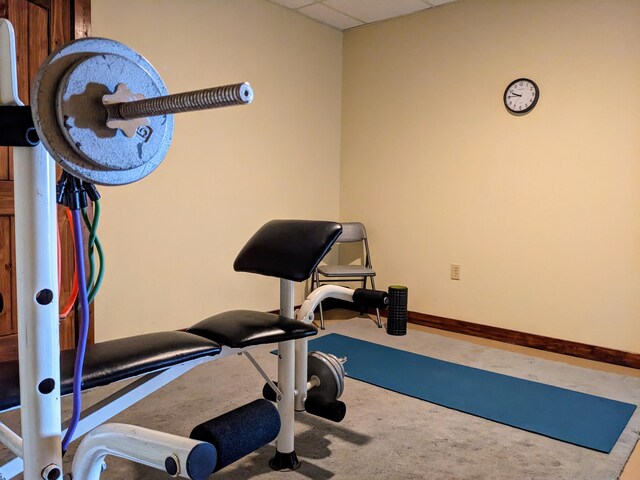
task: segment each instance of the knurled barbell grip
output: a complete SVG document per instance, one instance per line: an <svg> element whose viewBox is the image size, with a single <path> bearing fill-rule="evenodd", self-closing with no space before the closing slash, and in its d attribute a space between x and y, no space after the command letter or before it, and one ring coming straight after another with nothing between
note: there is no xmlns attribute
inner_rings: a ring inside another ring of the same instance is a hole
<svg viewBox="0 0 640 480"><path fill-rule="evenodd" d="M121 103L111 106L111 111L117 111L119 117L124 120L208 109L247 104L253 100L253 90L247 82L223 86L153 98Z"/></svg>

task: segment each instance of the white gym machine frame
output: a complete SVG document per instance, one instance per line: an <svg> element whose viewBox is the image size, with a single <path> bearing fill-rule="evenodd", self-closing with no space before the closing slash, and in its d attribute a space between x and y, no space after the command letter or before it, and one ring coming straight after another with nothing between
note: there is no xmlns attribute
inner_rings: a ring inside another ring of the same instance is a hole
<svg viewBox="0 0 640 480"><path fill-rule="evenodd" d="M279 373L278 387L272 381L253 359L248 349L236 349L223 347L221 353L212 357L204 357L172 367L143 375L121 389L106 397L95 404L83 410L80 422L73 435L72 441L90 432L120 413L199 365L232 355L244 355L249 358L262 376L281 397L288 391L291 398L291 389L284 386L280 389L282 378ZM324 285L310 294L296 313L295 318L308 324L314 321L314 311L320 302L329 298L336 298L352 302L353 290L335 285ZM307 365L308 339L302 339L283 343L295 343L295 377L294 385L295 411L303 411L308 389L312 386L307 381ZM0 441L14 453L17 457L0 467L0 480L8 480L20 474L24 468L22 448L23 440L14 432L0 422ZM294 440L293 431L293 419L294 413L290 401L277 403L283 427L276 441L278 450L287 453L293 451ZM278 370L280 374L280 365L287 370L286 376L290 375L292 362L290 353L278 359ZM67 419L57 435L60 440L66 432ZM146 464L162 470L162 466ZM117 451L111 452L106 453L120 456ZM86 476L87 479L100 478Z"/></svg>
<svg viewBox="0 0 640 480"><path fill-rule="evenodd" d="M61 422L59 319L57 258L56 164L41 143L34 147L14 147L14 174L17 296L20 385L22 437L0 422L0 440L16 457L0 467L0 480L8 480L23 472L26 479L56 480L63 477L61 441L69 421ZM189 478L184 468L186 455L199 441L129 425L113 424L100 425L198 365L234 354L245 354L275 391L282 426L276 441L277 451L287 453L294 452L294 411L303 411L308 389L314 385L307 382L307 339L284 341L278 344L278 382L276 386L245 349L222 348L220 353L140 376L131 383L83 411L72 441L86 434L76 454L71 469L75 480L99 480L105 455L119 456L163 470L165 458L173 456L179 465L178 476ZM353 301L353 289L330 285L321 286L309 295L298 312L294 313L294 281L280 279L280 314L310 324L314 318L313 312L321 301L331 297ZM15 43L13 28L9 21L0 18L0 105L23 105L18 96Z"/></svg>

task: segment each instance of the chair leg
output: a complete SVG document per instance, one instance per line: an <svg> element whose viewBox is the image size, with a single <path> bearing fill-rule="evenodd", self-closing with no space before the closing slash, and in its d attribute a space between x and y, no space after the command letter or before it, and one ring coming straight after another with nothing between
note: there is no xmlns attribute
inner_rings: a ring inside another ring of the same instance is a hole
<svg viewBox="0 0 640 480"><path fill-rule="evenodd" d="M378 307L377 309L376 307L377 324L378 328L382 328L383 326L382 324L380 315ZM370 277L372 288L374 291L375 289L375 284L374 277Z"/></svg>

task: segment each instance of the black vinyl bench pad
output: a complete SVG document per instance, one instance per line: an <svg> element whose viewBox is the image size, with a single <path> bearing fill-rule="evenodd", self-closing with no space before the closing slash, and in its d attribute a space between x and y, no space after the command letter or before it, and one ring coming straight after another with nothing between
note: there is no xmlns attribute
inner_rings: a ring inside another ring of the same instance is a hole
<svg viewBox="0 0 640 480"><path fill-rule="evenodd" d="M295 220L274 220L265 224L256 232L239 253L234 263L234 270L242 272L248 272L300 282L309 278L322 259L326 255L342 232L342 227L340 223L325 221Z"/></svg>
<svg viewBox="0 0 640 480"><path fill-rule="evenodd" d="M274 314L256 311L244 310L235 310L221 313L208 318L187 329L187 332L207 338L225 346L238 348L304 338L317 334L317 328L294 319Z"/></svg>
<svg viewBox="0 0 640 480"><path fill-rule="evenodd" d="M246 310L235 310L221 313L203 320L184 332L180 331L158 332L102 342L87 346L82 377L82 390L103 386L150 372L163 369L203 357L217 355L221 350L221 345L236 348L294 340L316 335L318 330L313 326L287 317L263 312ZM19 370L19 360L0 362L0 412L20 405ZM61 351L61 396L72 393L76 349Z"/></svg>
<svg viewBox="0 0 640 480"><path fill-rule="evenodd" d="M82 390L103 386L132 377L173 366L203 357L217 355L222 349L216 342L200 336L178 331L152 333L103 342L87 346L82 381ZM0 412L20 405L19 376L19 364L17 360L0 363ZM74 349L61 352L61 395L72 393L73 381L73 373L76 353Z"/></svg>

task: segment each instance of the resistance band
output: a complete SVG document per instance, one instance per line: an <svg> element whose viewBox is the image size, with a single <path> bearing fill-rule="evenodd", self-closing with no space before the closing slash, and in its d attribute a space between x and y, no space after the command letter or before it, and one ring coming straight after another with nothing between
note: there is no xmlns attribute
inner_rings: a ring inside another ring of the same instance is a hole
<svg viewBox="0 0 640 480"><path fill-rule="evenodd" d="M89 304L86 284L83 280L78 282L80 306L80 322L79 335L75 365L73 383L73 411L71 420L62 442L62 452L65 453L76 429L80 419L81 407L81 390L82 372L87 343L89 322ZM79 210L72 210L74 234L75 255L76 263L76 273L79 278L84 279L85 275L84 252L81 221Z"/></svg>
<svg viewBox="0 0 640 480"><path fill-rule="evenodd" d="M74 270L72 288L67 302L60 312L60 320L64 320L69 315L75 304L78 292L78 284L77 267L75 263L75 244L73 226L73 219L70 209L66 208L65 211L68 221L72 243L74 250ZM61 291L62 269L62 258L60 237L59 228L58 230L58 283L59 291Z"/></svg>
<svg viewBox="0 0 640 480"><path fill-rule="evenodd" d="M94 200L94 215L93 222L89 219L86 208L82 208L82 214L85 224L89 231L88 247L89 269L89 277L87 281L87 288L89 291L89 303L92 303L100 288L104 275L104 268L105 262L103 250L100 242L97 236L97 231L100 218L100 200ZM97 251L100 266L98 272L97 277L94 284L95 267L94 252Z"/></svg>
<svg viewBox="0 0 640 480"><path fill-rule="evenodd" d="M89 275L87 280L88 300L91 305L99 290L103 280L104 275L105 259L102 246L97 236L97 232L100 216L100 203L97 199L94 203L94 217L93 222L89 218L86 208L82 208L82 215L86 226L89 231L88 256L89 262ZM60 319L62 320L66 318L72 310L76 300L78 291L78 284L77 265L75 265L75 237L73 229L73 222L71 210L67 208L66 213L68 220L72 242L74 245L74 264L76 271L74 272L72 288L67 302L60 312ZM58 231L58 280L59 290L61 290L62 266L60 235ZM94 284L95 266L94 252L98 254L99 267L97 277Z"/></svg>

